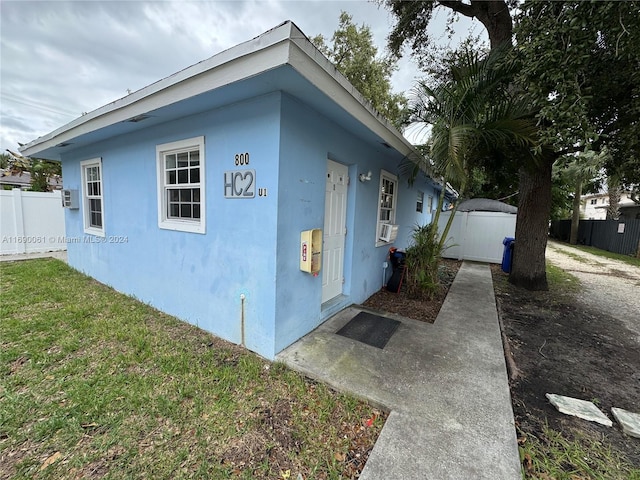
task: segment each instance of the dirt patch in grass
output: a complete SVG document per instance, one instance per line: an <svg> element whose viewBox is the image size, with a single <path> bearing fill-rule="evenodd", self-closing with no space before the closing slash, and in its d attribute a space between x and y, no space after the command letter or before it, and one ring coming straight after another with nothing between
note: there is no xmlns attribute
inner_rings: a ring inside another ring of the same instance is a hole
<svg viewBox="0 0 640 480"><path fill-rule="evenodd" d="M20 356L9 365L10 374L13 374L17 372L22 366L28 362L28 358L24 356Z"/></svg>
<svg viewBox="0 0 640 480"><path fill-rule="evenodd" d="M522 444L533 438L545 448L563 443L555 440L551 431L560 432L563 438L589 446L586 450L591 455L620 457L633 469L640 469L640 440L625 435L617 423L611 428L559 413L546 399L545 393L553 393L592 401L612 419L611 406L638 412L640 395L640 348L633 334L619 321L612 317L593 310L576 300L576 296L552 287L549 292L531 292L513 287L498 266L492 266L494 285L499 313L508 342L508 352L513 360L510 383L514 413ZM525 468L528 478L558 478L554 476L563 474L562 478L572 478L569 474L579 472L590 475L575 478L640 478L640 470L612 470L617 461L604 459L599 468L594 458L574 459L562 452L566 458L559 462L563 471L549 477L539 464L525 459Z"/></svg>
<svg viewBox="0 0 640 480"><path fill-rule="evenodd" d="M430 323L434 322L437 316L462 262L448 259L442 259L439 268L439 277L441 286L440 290L431 301L416 300L411 298L407 295L406 288L402 287L399 293L392 293L383 288L368 299L363 305L369 308L387 313L391 313L416 320Z"/></svg>
<svg viewBox="0 0 640 480"><path fill-rule="evenodd" d="M227 445L222 446L220 457L222 463L238 473L247 468L254 471L267 461L272 467L273 471L285 471L289 465L288 455L299 455L301 450L301 442L295 438L295 420L292 414L290 403L284 399L279 399L273 404L267 404L252 415L256 418L255 428L249 429L240 436L235 438Z"/></svg>

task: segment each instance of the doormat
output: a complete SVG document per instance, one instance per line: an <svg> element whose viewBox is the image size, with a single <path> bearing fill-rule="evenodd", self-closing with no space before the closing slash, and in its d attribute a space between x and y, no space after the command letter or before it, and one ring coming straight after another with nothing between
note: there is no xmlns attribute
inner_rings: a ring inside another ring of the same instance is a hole
<svg viewBox="0 0 640 480"><path fill-rule="evenodd" d="M378 348L383 349L393 334L394 334L401 322L399 321L365 312L360 312L336 333L337 334Z"/></svg>

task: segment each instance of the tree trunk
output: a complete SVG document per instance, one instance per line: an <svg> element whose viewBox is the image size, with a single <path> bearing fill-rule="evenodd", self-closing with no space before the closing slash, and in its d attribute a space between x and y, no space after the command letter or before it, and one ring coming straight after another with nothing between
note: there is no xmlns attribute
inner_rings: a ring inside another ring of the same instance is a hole
<svg viewBox="0 0 640 480"><path fill-rule="evenodd" d="M446 240L452 224L455 215L457 211L457 202L450 211L451 213L443 231L438 240L437 249L438 256L442 254ZM446 179L447 178L443 178L443 184L444 186L442 192L441 199L439 199L439 210L442 210L442 208L446 191L446 186L448 183ZM458 195L458 199L463 198L464 192L464 188L460 188ZM435 218L435 222L436 233L438 228L437 223L439 220L439 211Z"/></svg>
<svg viewBox="0 0 640 480"><path fill-rule="evenodd" d="M476 15L478 19L486 28L489 36L490 46L492 49L506 42L512 44L512 20L507 3L503 0L491 0L487 1L473 1L470 3L477 5L477 11Z"/></svg>
<svg viewBox="0 0 640 480"><path fill-rule="evenodd" d="M574 194L572 214L571 228L570 233L570 245L577 245L578 232L580 215L580 211L582 188L582 179L578 179L576 182Z"/></svg>
<svg viewBox="0 0 640 480"><path fill-rule="evenodd" d="M481 22L488 32L490 43L492 49L506 42L512 44L512 18L506 0L472 0L468 3L460 0L437 0L439 5L449 8L458 13L471 18L475 17Z"/></svg>
<svg viewBox="0 0 640 480"><path fill-rule="evenodd" d="M513 254L513 265L509 279L512 284L531 290L547 290L545 253L548 234L548 226L551 204L551 161L531 171L521 168L520 172L518 213L516 227L516 242ZM506 42L512 45L512 20L506 0L472 0L468 3L460 0L438 0L439 4L469 17L476 17L487 29L492 49Z"/></svg>
<svg viewBox="0 0 640 480"><path fill-rule="evenodd" d="M607 209L607 218L610 219L618 220L620 216L620 203L622 191L619 181L616 178L610 177L607 180L608 189L609 205Z"/></svg>
<svg viewBox="0 0 640 480"><path fill-rule="evenodd" d="M517 286L532 290L547 290L545 253L548 234L548 226L551 204L551 162L547 162L533 170L529 170L521 166L519 185L520 189L516 227L516 240L513 255L513 264L508 281Z"/></svg>

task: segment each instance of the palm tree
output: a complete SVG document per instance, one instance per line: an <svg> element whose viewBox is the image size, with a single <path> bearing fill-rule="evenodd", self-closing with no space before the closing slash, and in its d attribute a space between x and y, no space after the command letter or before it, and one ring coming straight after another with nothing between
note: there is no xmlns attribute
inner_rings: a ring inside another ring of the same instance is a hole
<svg viewBox="0 0 640 480"><path fill-rule="evenodd" d="M588 149L584 151L568 157L564 162L560 162L553 166L555 173L574 186L574 192L570 236L570 244L574 245L577 244L580 215L580 209L583 185L597 176L610 156L607 148L603 147L599 153Z"/></svg>
<svg viewBox="0 0 640 480"><path fill-rule="evenodd" d="M413 244L407 251L407 284L416 297L421 289L431 293L438 282L438 259L444 247L455 213L455 206L442 233L438 237L438 224L448 183L457 189L460 197L464 196L470 181L471 168L499 153L503 157L510 157L516 152L527 161L534 158L533 150L537 143L537 128L534 117L520 97L510 89L510 81L518 68L508 57L508 46L493 49L489 54L483 56L467 49L458 54L456 63L451 65L449 77L438 81L433 85L426 81L420 81L413 91L411 110L412 123L431 129L426 146L426 160L404 162L403 169L411 184L420 171L433 172L442 178L443 189L439 197L435 216L429 228L419 227L414 230Z"/></svg>
<svg viewBox="0 0 640 480"><path fill-rule="evenodd" d="M61 166L60 162L44 159L25 157L20 154L7 149L7 164L4 175L20 175L24 172L29 172L31 176L31 191L45 192L50 190L49 179L59 179L61 175Z"/></svg>
<svg viewBox="0 0 640 480"><path fill-rule="evenodd" d="M456 64L451 66L449 78L438 81L434 86L423 80L414 88L411 109L412 123L431 129L427 145L427 164L419 162L405 163L405 173L409 173L409 182L413 181L420 170L433 171L442 177L445 186L449 183L458 190L459 196L463 197L468 187L471 166L481 164L484 159L497 152L512 154L517 151L529 160L533 155L532 151L537 143L537 127L533 116L519 95L510 89L510 81L518 68L508 57L509 50L507 46L495 49L485 55L467 49L458 54ZM444 187L438 202L438 209L431 225L435 235L445 193ZM455 208L437 245L442 249L455 213Z"/></svg>

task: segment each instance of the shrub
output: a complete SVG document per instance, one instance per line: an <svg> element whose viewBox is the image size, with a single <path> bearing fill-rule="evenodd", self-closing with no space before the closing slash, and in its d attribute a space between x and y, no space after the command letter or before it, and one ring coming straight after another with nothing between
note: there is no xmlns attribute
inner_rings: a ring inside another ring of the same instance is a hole
<svg viewBox="0 0 640 480"><path fill-rule="evenodd" d="M431 225L415 225L412 235L412 244L406 251L406 260L405 283L407 287L407 292L410 297L423 300L428 299L432 299L439 291L440 287L438 275L438 271L440 255L440 247L436 228Z"/></svg>

